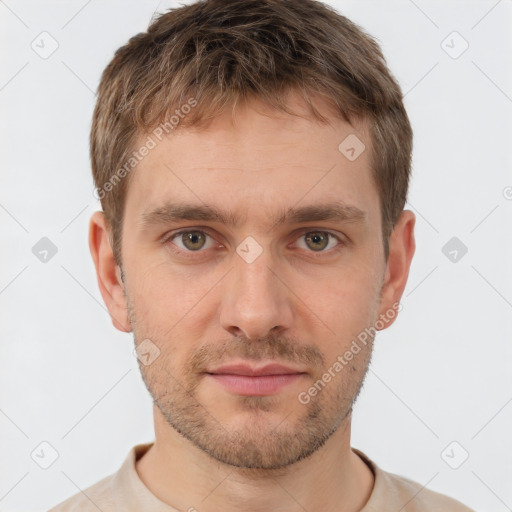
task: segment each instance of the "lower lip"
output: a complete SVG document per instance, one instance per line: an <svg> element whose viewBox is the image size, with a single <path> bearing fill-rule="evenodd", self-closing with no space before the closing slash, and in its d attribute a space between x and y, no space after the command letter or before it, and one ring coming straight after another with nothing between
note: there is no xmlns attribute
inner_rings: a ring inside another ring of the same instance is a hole
<svg viewBox="0 0 512 512"><path fill-rule="evenodd" d="M227 374L206 374L222 385L228 390L238 395L251 396L261 396L270 395L278 392L282 389L300 379L305 374L288 374L261 376L250 376Z"/></svg>

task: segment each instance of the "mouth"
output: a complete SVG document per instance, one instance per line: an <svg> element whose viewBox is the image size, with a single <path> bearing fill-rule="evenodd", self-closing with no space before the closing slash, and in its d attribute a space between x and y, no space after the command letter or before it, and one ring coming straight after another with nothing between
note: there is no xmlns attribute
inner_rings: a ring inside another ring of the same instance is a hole
<svg viewBox="0 0 512 512"><path fill-rule="evenodd" d="M260 376L289 375L307 373L302 370L293 368L278 364L273 363L258 367L252 367L251 365L244 363L239 364L225 365L208 371L205 373L216 375L232 375L249 376L253 377Z"/></svg>
<svg viewBox="0 0 512 512"><path fill-rule="evenodd" d="M277 394L281 390L304 377L308 373L301 370L277 364L268 364L261 367L253 367L247 364L236 364L224 366L204 372L209 378L231 393L244 396L264 396Z"/></svg>

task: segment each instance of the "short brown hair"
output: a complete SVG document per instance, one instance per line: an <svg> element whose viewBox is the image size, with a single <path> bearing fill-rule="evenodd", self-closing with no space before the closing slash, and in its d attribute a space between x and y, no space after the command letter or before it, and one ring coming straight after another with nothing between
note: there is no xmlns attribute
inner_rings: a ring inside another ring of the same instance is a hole
<svg viewBox="0 0 512 512"><path fill-rule="evenodd" d="M121 239L124 205L131 167L126 165L133 157L136 140L163 122L193 97L195 105L186 116L179 116L179 126L203 126L227 107L251 98L257 98L274 108L295 115L286 105L287 93L293 90L300 92L314 117L322 122L327 121L311 103L311 95L320 94L333 106L336 115L350 123L353 116L369 120L371 143L371 171L379 193L385 256L387 261L389 237L405 205L411 168L412 131L399 86L387 66L378 43L358 26L323 3L313 0L203 0L170 10L153 21L146 32L136 35L117 51L102 75L91 129L90 150L93 177L108 224L113 253L121 266Z"/></svg>

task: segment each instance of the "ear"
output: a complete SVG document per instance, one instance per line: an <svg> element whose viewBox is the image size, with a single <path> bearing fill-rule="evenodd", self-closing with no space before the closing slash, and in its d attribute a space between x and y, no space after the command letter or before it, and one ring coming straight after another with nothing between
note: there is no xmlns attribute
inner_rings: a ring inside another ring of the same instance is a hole
<svg viewBox="0 0 512 512"><path fill-rule="evenodd" d="M101 294L110 314L114 326L119 330L123 332L130 332L131 328L124 289L124 285L121 279L120 267L116 263L111 247L109 237L109 233L105 216L103 212L97 211L91 216L89 231L89 245L92 257L95 265L98 283Z"/></svg>
<svg viewBox="0 0 512 512"><path fill-rule="evenodd" d="M389 255L384 279L382 287L379 314L385 325L383 329L389 327L396 319L399 306L398 306L407 282L410 266L415 250L414 228L415 224L415 216L413 212L409 210L403 210L390 237L389 246ZM390 313L394 310L393 314Z"/></svg>

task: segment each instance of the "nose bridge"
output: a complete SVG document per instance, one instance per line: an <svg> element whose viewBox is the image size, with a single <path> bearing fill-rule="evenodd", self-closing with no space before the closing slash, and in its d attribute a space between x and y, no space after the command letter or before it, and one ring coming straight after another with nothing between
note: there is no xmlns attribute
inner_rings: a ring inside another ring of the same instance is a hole
<svg viewBox="0 0 512 512"><path fill-rule="evenodd" d="M274 273L275 262L270 249L256 246L252 240L240 244L234 259L234 268L229 274L224 286L220 317L221 325L233 335L242 334L249 338L258 338L266 335L274 328L285 329L291 327L293 314L288 291L279 280Z"/></svg>

